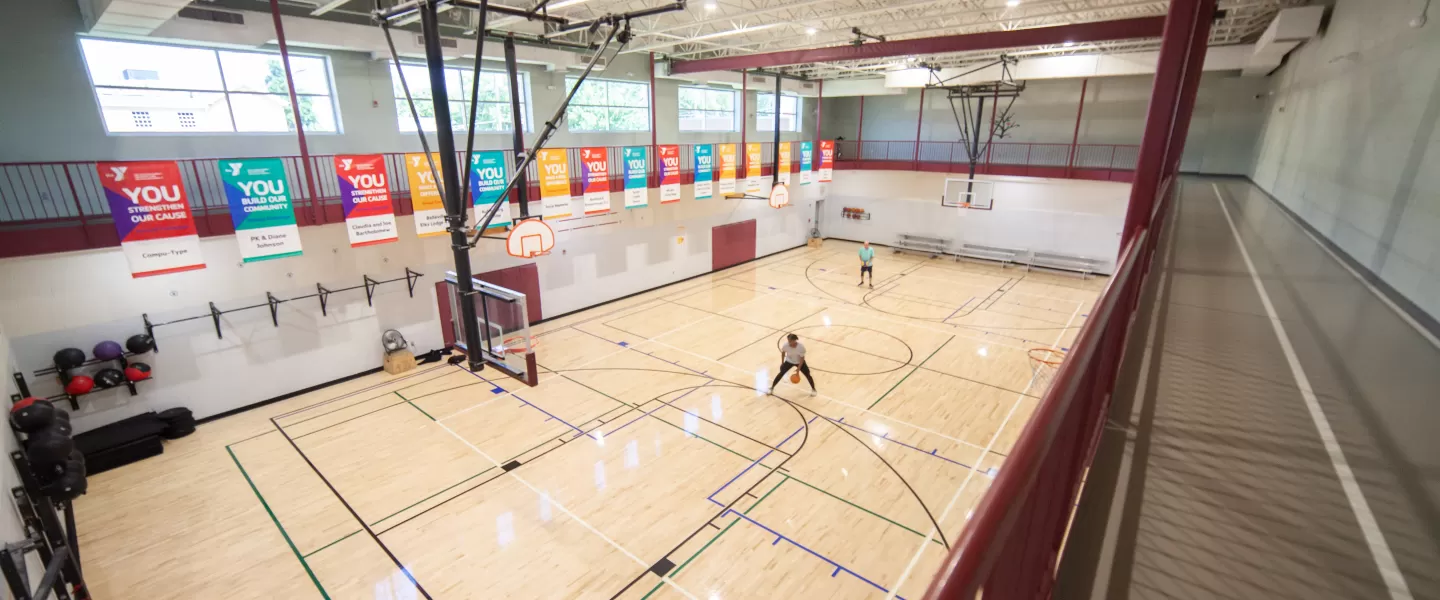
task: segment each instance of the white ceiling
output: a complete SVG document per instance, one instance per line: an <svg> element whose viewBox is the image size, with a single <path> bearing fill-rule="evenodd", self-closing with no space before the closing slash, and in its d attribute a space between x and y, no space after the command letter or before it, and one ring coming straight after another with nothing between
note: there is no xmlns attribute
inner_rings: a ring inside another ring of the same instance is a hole
<svg viewBox="0 0 1440 600"><path fill-rule="evenodd" d="M858 27L866 33L896 40L1164 15L1169 0L915 0L690 0L687 10L635 20L636 37L626 52L654 52L659 56L685 60L841 45L853 41L852 28ZM1220 0L1225 16L1212 27L1211 46L1255 42L1281 8L1305 5L1307 0ZM905 64L903 58L785 66L778 70L813 78L834 79L875 77ZM667 0L551 0L550 14L578 20L662 5ZM1141 39L1095 44L1060 45L1006 49L1006 54L1027 57L1146 51L1158 49L1159 39ZM373 0L283 0L286 5L324 10L321 17L364 14L375 5ZM918 56L913 60L943 67L981 63L1001 54L1001 50ZM513 18L491 18L490 28L538 33L538 25ZM455 9L443 16L453 24L474 23L472 11ZM528 8L539 0L492 0L497 3ZM582 32L553 37L569 41L586 42Z"/></svg>

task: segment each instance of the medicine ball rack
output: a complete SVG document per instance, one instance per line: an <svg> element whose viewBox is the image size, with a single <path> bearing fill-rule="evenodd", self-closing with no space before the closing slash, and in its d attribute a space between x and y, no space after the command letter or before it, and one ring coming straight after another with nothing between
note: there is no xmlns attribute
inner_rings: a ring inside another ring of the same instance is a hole
<svg viewBox="0 0 1440 600"><path fill-rule="evenodd" d="M146 334L155 339L154 328L211 317L218 339L223 339L223 335L220 317L225 314L265 307L269 307L273 326L278 327L278 308L281 303L318 297L322 315L328 316L328 298L332 294L360 289L365 289L367 304L373 307L374 290L381 284L406 281L409 294L413 299L417 280L425 274L406 267L404 276L385 280L376 280L364 274L362 284L338 289L328 289L316 282L317 293L282 299L276 297L270 292L266 292L267 301L263 303L220 311L214 302L209 302L209 313L154 324L146 314L141 314ZM158 352L158 342L152 345L152 351Z"/></svg>
<svg viewBox="0 0 1440 600"><path fill-rule="evenodd" d="M6 543L0 551L0 569L14 598L24 600L47 600L52 592L58 600L87 600L91 597L82 577L73 503L67 500L56 501L41 493L39 481L35 478L28 460L21 451L11 452L11 458L22 484L12 488L12 496L20 514L27 537L19 542ZM38 588L32 593L28 588L29 580L25 565L25 553L36 551L46 568ZM57 506L65 515L63 526L57 511Z"/></svg>
<svg viewBox="0 0 1440 600"><path fill-rule="evenodd" d="M112 359L91 359L69 369L62 369L56 365L34 371L33 375L37 377L44 377L50 375L56 375L60 380L62 386L68 383L68 372L88 366L118 362L120 371L124 371L130 364L128 358L139 355L135 353L125 352L119 357ZM52 401L60 399L67 399L73 410L79 410L78 397L116 388L120 386L104 388L97 387L84 394L75 395L63 393L43 398ZM12 403L17 400L31 395L26 381L23 374L16 371L13 375L16 385L22 394L12 396ZM139 395L136 385L137 381L127 380L123 383L132 396ZM139 381L148 381L153 377L148 377Z"/></svg>

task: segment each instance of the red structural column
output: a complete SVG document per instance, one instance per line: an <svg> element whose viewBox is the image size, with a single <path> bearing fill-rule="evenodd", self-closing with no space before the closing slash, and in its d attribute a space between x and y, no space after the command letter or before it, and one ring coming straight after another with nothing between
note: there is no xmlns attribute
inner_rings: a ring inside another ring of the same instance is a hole
<svg viewBox="0 0 1440 600"><path fill-rule="evenodd" d="M655 68L654 53L650 51L649 56L650 117L650 121L652 136L652 148L658 145L657 112L656 103L656 75ZM654 153L657 151L653 149L649 152Z"/></svg>
<svg viewBox="0 0 1440 600"><path fill-rule="evenodd" d="M1213 0L1172 0L1163 28L1161 47L1133 183L1122 234L1122 249L1126 246L1149 221L1163 175L1166 151L1169 146L1172 122L1176 115L1183 72L1187 61L1191 37L1200 3L1213 3Z"/></svg>
<svg viewBox="0 0 1440 600"><path fill-rule="evenodd" d="M741 132L741 143L739 151L739 156L744 157L748 126L748 76L747 71L741 70L742 82L742 92L741 97L742 101L741 112L742 117ZM740 160L742 165L747 162L744 160ZM777 112L778 110L778 98L777 100ZM758 117L757 119L757 128L758 126Z"/></svg>
<svg viewBox="0 0 1440 600"><path fill-rule="evenodd" d="M1082 87L1077 112L1075 127L1069 154L1069 159L1067 165L1066 176L1070 177L1072 173L1077 152L1078 140L1078 134L1080 130L1083 114L1085 99L1088 88L1088 77L1082 80Z"/></svg>
<svg viewBox="0 0 1440 600"><path fill-rule="evenodd" d="M856 147L854 160L860 160L863 155L863 128L864 108L865 96L861 95L859 102L859 116L857 123Z"/></svg>
<svg viewBox="0 0 1440 600"><path fill-rule="evenodd" d="M1161 177L1172 175L1178 172L1184 149L1198 94L1198 87L1203 71L1204 62L1208 47L1208 39L1216 8L1214 0L1202 0L1197 10L1197 19L1190 41L1188 62L1182 80L1179 105L1171 130L1171 140L1166 152L1165 169Z"/></svg>
<svg viewBox="0 0 1440 600"><path fill-rule="evenodd" d="M314 173L303 125L302 113L299 106L288 56L288 47L284 33L278 0L269 0L278 44L282 59L289 97L295 122L298 144L304 168L311 208L311 223L321 223L320 200L316 192Z"/></svg>
<svg viewBox="0 0 1440 600"><path fill-rule="evenodd" d="M919 170L920 152L921 134L923 122L923 112L925 105L925 89L923 86L920 91L919 107L917 113L917 131L914 152L914 160L915 170Z"/></svg>
<svg viewBox="0 0 1440 600"><path fill-rule="evenodd" d="M822 138L821 129L821 118L823 111L823 79L818 82L816 107L817 105L816 128L816 140L817 142ZM812 151L818 153L818 147Z"/></svg>

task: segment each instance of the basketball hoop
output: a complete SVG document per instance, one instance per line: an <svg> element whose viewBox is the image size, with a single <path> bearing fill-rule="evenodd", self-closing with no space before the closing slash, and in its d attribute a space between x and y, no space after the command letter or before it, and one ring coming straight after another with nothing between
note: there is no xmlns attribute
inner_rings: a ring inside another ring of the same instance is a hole
<svg viewBox="0 0 1440 600"><path fill-rule="evenodd" d="M782 208L790 203L790 196L787 185L780 183L772 187L768 200L771 207L777 209Z"/></svg>
<svg viewBox="0 0 1440 600"><path fill-rule="evenodd" d="M527 219L517 223L506 238L506 248L509 255L521 258L531 258L548 254L555 244L555 234L549 225L538 219Z"/></svg>
<svg viewBox="0 0 1440 600"><path fill-rule="evenodd" d="M528 350L525 345L526 336L513 336L503 340L500 349L503 354L511 355L514 354L524 354L532 351L538 347L540 341L531 339Z"/></svg>
<svg viewBox="0 0 1440 600"><path fill-rule="evenodd" d="M1029 349L1027 353L1031 359L1042 365L1054 368L1058 367L1063 361L1066 355L1064 350L1051 347L1042 347ZM1041 358L1037 353L1044 353L1045 357Z"/></svg>

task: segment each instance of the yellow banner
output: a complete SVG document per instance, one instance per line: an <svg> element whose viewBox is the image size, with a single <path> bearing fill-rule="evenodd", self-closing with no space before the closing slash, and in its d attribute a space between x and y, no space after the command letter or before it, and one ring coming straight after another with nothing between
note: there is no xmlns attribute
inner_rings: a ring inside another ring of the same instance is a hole
<svg viewBox="0 0 1440 600"><path fill-rule="evenodd" d="M540 178L540 191L542 203L542 218L547 219L563 218L571 216L571 193L570 176L568 168L567 151L563 149L541 149L535 157Z"/></svg>
<svg viewBox="0 0 1440 600"><path fill-rule="evenodd" d="M432 153L431 157L434 162L434 172L424 153L408 153L403 156L409 187L417 235L421 238L446 234L445 210L435 177L439 175L441 157L439 153Z"/></svg>
<svg viewBox="0 0 1440 600"><path fill-rule="evenodd" d="M779 182L788 185L790 182L790 178L792 166L792 159L791 154L792 150L790 142L781 142L779 150Z"/></svg>
<svg viewBox="0 0 1440 600"><path fill-rule="evenodd" d="M722 194L734 192L736 185L737 159L737 146L733 144L718 144L717 148L719 167L719 179L718 192Z"/></svg>
<svg viewBox="0 0 1440 600"><path fill-rule="evenodd" d="M746 167L746 192L752 194L759 194L762 190L762 149L760 143L748 143L745 145Z"/></svg>

